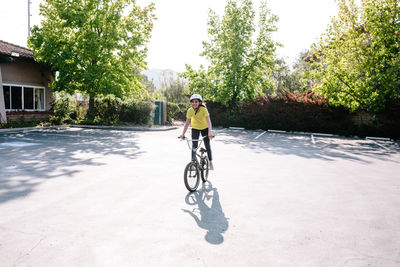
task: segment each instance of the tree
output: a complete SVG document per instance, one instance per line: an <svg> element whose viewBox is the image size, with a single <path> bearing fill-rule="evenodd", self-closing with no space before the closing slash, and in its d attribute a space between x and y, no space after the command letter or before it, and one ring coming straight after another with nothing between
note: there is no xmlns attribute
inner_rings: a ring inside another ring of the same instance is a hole
<svg viewBox="0 0 400 267"><path fill-rule="evenodd" d="M309 58L310 54L310 50L306 49L308 50L304 50L299 53L297 58L293 65L293 69L290 74L291 86L291 91L294 92L304 92L310 90L314 85L313 80L307 75L310 69L310 63L306 60Z"/></svg>
<svg viewBox="0 0 400 267"><path fill-rule="evenodd" d="M309 50L304 50L298 54L297 58L293 64L292 68L289 67L283 58L277 58L275 62L276 67L272 72L273 80L274 78L277 93L288 92L297 92L301 93L309 90L312 86L312 80L308 78L306 74L310 68L310 64L304 60L309 56Z"/></svg>
<svg viewBox="0 0 400 267"><path fill-rule="evenodd" d="M161 90L165 98L168 102L179 103L185 103L188 101L189 97L189 92L186 81L175 73L169 70L165 70L162 74Z"/></svg>
<svg viewBox="0 0 400 267"><path fill-rule="evenodd" d="M148 94L152 94L156 89L155 84L154 86L153 80L149 80L149 78L145 75L142 74L141 76L142 78L142 83L144 87Z"/></svg>
<svg viewBox="0 0 400 267"><path fill-rule="evenodd" d="M258 27L255 26L255 13L251 0L229 0L226 6L224 14L221 20L211 9L209 13L208 24L209 42L203 42L203 50L202 54L209 62L209 66L206 70L202 65L196 72L190 65L186 65L186 71L183 75L188 79L188 85L191 91L200 93L207 99L219 102L237 109L242 100L254 98L265 89L271 90L275 87L271 74L274 67L275 49L278 44L271 39L271 33L277 30L275 24L278 20L277 16L272 14L265 3L261 4Z"/></svg>
<svg viewBox="0 0 400 267"><path fill-rule="evenodd" d="M40 27L35 26L32 30L32 36L29 40L29 45L36 56L36 60L50 65L53 71L58 73L52 87L57 91L65 91L71 93L78 91L90 95L89 110L92 110L95 96L99 94L113 94L120 97L135 94L140 95L143 90L140 73L146 66L145 59L147 50L144 45L148 42L153 25L153 5L142 8L136 5L135 0L46 0L40 7L40 13L44 18Z"/></svg>
<svg viewBox="0 0 400 267"><path fill-rule="evenodd" d="M400 78L400 5L398 0L362 0L361 5L357 5L354 0L338 0L339 13L332 21L319 43L313 46L314 55L310 59L312 63L311 76L317 83L314 89L327 97L332 104L344 106L353 111L360 109L375 111L381 110L392 103L399 100L400 94L399 84Z"/></svg>
<svg viewBox="0 0 400 267"><path fill-rule="evenodd" d="M291 78L291 72L289 67L286 63L284 59L280 58L277 58L275 62L276 66L276 67L272 72L272 76L275 82L276 90L278 92L291 91L291 85L292 87Z"/></svg>

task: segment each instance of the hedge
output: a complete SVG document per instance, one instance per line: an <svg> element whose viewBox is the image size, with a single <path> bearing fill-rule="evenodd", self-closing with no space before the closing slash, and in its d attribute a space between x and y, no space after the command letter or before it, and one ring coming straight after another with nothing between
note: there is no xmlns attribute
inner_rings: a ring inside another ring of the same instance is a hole
<svg viewBox="0 0 400 267"><path fill-rule="evenodd" d="M127 99L123 100L113 95L108 95L106 96L99 96L95 98L94 108L95 120L104 122L108 124L119 121L125 122L129 122L137 124L146 124L150 123L151 119L151 112L153 108L153 102L141 102L137 100L133 99Z"/></svg>
<svg viewBox="0 0 400 267"><path fill-rule="evenodd" d="M186 116L187 110L191 107L190 103L179 103L179 104L168 102L167 105L167 121L171 123L175 120L184 121L186 120Z"/></svg>
<svg viewBox="0 0 400 267"><path fill-rule="evenodd" d="M347 136L375 136L388 137L398 139L400 138L400 119L398 115L400 110L400 105L394 106L389 110L378 114L370 114L365 112L351 113L347 110L343 108L329 106L326 100L310 92L302 94L285 93L278 96L259 96L257 99L248 101L242 104L240 113L234 114L226 107L219 103L206 103L211 116L213 125L225 127L234 126L249 129L261 129L266 130L270 129L290 131L311 132L337 134Z"/></svg>

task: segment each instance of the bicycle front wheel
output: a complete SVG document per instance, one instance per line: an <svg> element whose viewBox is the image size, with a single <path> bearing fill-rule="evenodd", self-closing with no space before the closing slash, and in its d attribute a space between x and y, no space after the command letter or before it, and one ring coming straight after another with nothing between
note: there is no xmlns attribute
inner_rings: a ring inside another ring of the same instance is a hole
<svg viewBox="0 0 400 267"><path fill-rule="evenodd" d="M200 181L199 175L199 171L195 162L191 162L187 164L184 171L184 182L187 189L191 192L196 191Z"/></svg>
<svg viewBox="0 0 400 267"><path fill-rule="evenodd" d="M201 159L201 167L202 165L201 172L201 177L203 182L206 182L208 178L209 170L209 161L207 156Z"/></svg>

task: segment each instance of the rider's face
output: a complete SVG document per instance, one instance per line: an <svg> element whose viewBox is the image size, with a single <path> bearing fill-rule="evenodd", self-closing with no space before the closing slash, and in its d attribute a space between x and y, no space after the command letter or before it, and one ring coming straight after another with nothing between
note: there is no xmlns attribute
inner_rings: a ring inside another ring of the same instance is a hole
<svg viewBox="0 0 400 267"><path fill-rule="evenodd" d="M196 109L196 107L197 109L200 103L200 101L196 99L195 99L191 101L192 107Z"/></svg>

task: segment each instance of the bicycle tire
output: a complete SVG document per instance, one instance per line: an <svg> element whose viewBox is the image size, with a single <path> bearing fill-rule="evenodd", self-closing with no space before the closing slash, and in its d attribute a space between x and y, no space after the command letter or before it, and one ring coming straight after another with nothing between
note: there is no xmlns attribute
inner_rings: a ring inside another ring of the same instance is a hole
<svg viewBox="0 0 400 267"><path fill-rule="evenodd" d="M201 171L201 177L203 182L206 182L208 178L209 170L209 161L207 156L206 156L202 159L201 163L204 159L205 163Z"/></svg>
<svg viewBox="0 0 400 267"><path fill-rule="evenodd" d="M200 182L199 173L199 171L195 162L191 162L187 164L184 171L184 183L186 187L190 192L194 192L197 189ZM194 166L195 170L195 171L192 170L192 166ZM192 185L192 182L194 182L194 185ZM194 181L192 181L190 180L194 179Z"/></svg>

